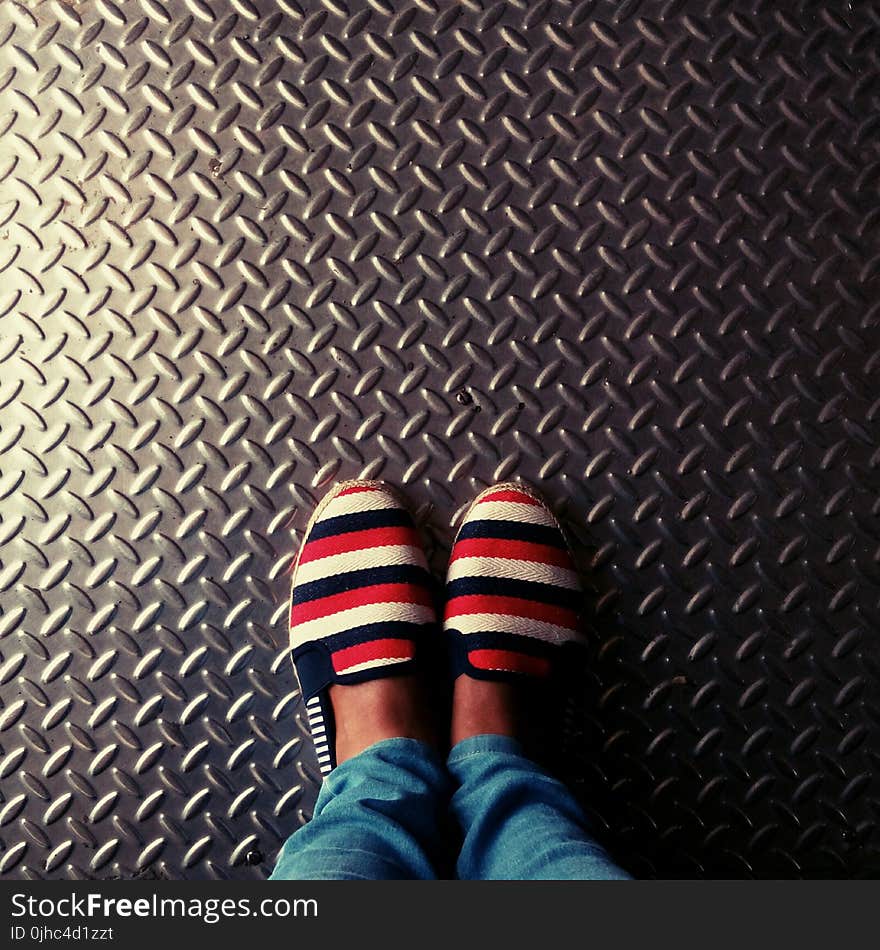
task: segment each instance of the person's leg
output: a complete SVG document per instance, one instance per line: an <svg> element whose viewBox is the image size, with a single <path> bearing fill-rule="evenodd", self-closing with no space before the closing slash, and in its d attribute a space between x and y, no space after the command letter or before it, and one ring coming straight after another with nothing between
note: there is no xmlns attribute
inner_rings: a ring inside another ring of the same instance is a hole
<svg viewBox="0 0 880 950"><path fill-rule="evenodd" d="M446 764L456 785L450 810L465 834L456 872L461 879L558 880L626 879L630 878L592 837L582 810L568 789L528 757L518 739L517 703L522 700L509 684L484 682L464 676L457 679L453 709L453 747Z"/></svg>
<svg viewBox="0 0 880 950"><path fill-rule="evenodd" d="M327 775L320 790L311 821L293 833L281 849L271 880L435 878L435 864L443 849L442 830L450 793L449 776L434 746L432 724L426 719L422 692L414 676L403 676L350 686L334 686L330 691L336 725L336 767Z"/></svg>
<svg viewBox="0 0 880 950"><path fill-rule="evenodd" d="M449 800L449 777L434 748L411 738L386 739L338 765L322 784L311 821L290 836L279 855L271 880L432 879L443 847L440 831Z"/></svg>
<svg viewBox="0 0 880 950"><path fill-rule="evenodd" d="M427 565L412 519L395 492L380 482L344 482L329 492L314 514L296 563L291 590L290 633L293 658L324 783L320 791L312 820L288 839L279 856L272 879L432 878L450 791L448 775L434 748L434 732L418 673L417 659L437 632Z"/></svg>
<svg viewBox="0 0 880 950"><path fill-rule="evenodd" d="M450 806L465 836L457 868L462 878L569 879L628 878L591 836L581 809L565 786L527 757L519 740L523 736L520 714L536 714L536 704L525 705L536 683L548 682L566 647L579 639L579 613L583 597L575 565L558 522L538 494L520 484L496 485L479 495L465 516L453 546L447 578L444 625L456 679L452 708L451 751L447 765L458 786Z"/></svg>

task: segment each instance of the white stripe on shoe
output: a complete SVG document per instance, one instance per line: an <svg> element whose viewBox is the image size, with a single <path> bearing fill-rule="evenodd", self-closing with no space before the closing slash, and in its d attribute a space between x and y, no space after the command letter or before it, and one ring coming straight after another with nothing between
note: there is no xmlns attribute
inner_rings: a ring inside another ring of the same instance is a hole
<svg viewBox="0 0 880 950"><path fill-rule="evenodd" d="M324 517L338 517L363 512L389 509L389 495L387 489L368 489L355 492L337 495L332 502L332 511L325 512Z"/></svg>
<svg viewBox="0 0 880 950"><path fill-rule="evenodd" d="M316 696L306 701L306 711L319 768L323 776L327 774L332 770L332 758L326 731L323 709L320 697Z"/></svg>
<svg viewBox="0 0 880 950"><path fill-rule="evenodd" d="M315 641L360 627L380 622L403 622L415 624L429 624L435 621L436 614L433 607L410 603L396 603L384 601L376 604L368 604L343 610L312 620L298 623L295 630L297 644Z"/></svg>
<svg viewBox="0 0 880 950"><path fill-rule="evenodd" d="M459 557L452 561L448 570L448 582L470 577L489 577L543 583L574 590L580 590L580 582L576 572L559 566L512 558L477 556L473 557Z"/></svg>
<svg viewBox="0 0 880 950"><path fill-rule="evenodd" d="M457 631L465 635L492 632L505 632L529 637L551 643L559 643L580 640L581 636L577 631L551 623L512 614L471 613L447 618L444 623L445 629Z"/></svg>
<svg viewBox="0 0 880 950"><path fill-rule="evenodd" d="M511 521L551 527L555 527L556 523L550 512L541 505L506 501L482 501L475 504L468 515L468 521L481 521L485 520L504 521Z"/></svg>
<svg viewBox="0 0 880 950"><path fill-rule="evenodd" d="M303 584L353 571L381 567L409 565L428 568L421 548L410 545L388 545L386 546L373 546L307 561L297 567L296 583Z"/></svg>

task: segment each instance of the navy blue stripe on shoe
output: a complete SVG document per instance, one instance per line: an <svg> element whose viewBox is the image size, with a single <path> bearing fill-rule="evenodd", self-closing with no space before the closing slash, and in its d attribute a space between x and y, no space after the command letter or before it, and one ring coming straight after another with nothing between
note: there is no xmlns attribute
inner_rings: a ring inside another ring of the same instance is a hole
<svg viewBox="0 0 880 950"><path fill-rule="evenodd" d="M397 508L385 508L377 510L371 510L322 519L313 525L308 535L309 542L361 530L376 528L405 526L409 527L413 525L413 521L407 511Z"/></svg>
<svg viewBox="0 0 880 950"><path fill-rule="evenodd" d="M425 569L417 565L393 565L346 572L329 576L307 583L296 584L293 591L293 603L297 605L329 596L370 586L382 584L396 584L403 583L416 584L430 588L431 584L431 576Z"/></svg>
<svg viewBox="0 0 880 950"><path fill-rule="evenodd" d="M516 521L494 520L474 520L465 523L458 534L457 540L484 539L498 539L520 541L547 545L556 548L565 548L565 540L558 528Z"/></svg>
<svg viewBox="0 0 880 950"><path fill-rule="evenodd" d="M332 652L369 641L383 638L402 639L410 639L420 645L423 638L436 632L435 622L425 623L417 623L410 621L381 621L368 624L363 624L327 638L323 641Z"/></svg>
<svg viewBox="0 0 880 950"><path fill-rule="evenodd" d="M500 596L517 598L577 610L582 606L583 598L581 591L546 583L527 581L511 578L502 578L485 575L458 578L447 584L447 602L458 596L475 595Z"/></svg>

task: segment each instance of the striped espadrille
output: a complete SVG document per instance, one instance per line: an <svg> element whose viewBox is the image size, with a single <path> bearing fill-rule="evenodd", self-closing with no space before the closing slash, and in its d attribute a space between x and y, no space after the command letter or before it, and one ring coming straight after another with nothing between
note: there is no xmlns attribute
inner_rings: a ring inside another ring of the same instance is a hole
<svg viewBox="0 0 880 950"><path fill-rule="evenodd" d="M290 636L293 660L304 698L321 772L326 775L335 764L332 710L326 691L332 684L352 684L408 671L415 663L418 641L435 629L436 618L426 560L412 518L394 491L380 481L349 481L338 484L320 503L309 525L294 569L290 608Z"/></svg>
<svg viewBox="0 0 880 950"><path fill-rule="evenodd" d="M454 542L447 575L444 627L451 652L454 673L492 680L515 680L523 676L545 677L551 673L552 662L560 645L579 640L579 615L582 593L576 569L560 526L542 499L532 490L516 483L503 483L482 491L468 510Z"/></svg>

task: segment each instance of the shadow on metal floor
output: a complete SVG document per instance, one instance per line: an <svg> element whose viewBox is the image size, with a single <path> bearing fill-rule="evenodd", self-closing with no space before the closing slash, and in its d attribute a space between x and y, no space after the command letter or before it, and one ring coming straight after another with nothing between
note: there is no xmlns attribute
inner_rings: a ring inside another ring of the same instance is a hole
<svg viewBox="0 0 880 950"><path fill-rule="evenodd" d="M579 790L638 875L864 875L878 872L878 364L880 106L877 3L710 0L523 2L219 0L5 0L0 15L0 875L22 878L267 876L279 843L310 814L317 775L286 649L286 574L315 499L338 477L379 476L404 485L433 541L433 566L441 572L455 514L484 483L518 475L534 482L554 501L581 546L591 592L591 661L567 724L569 763Z"/></svg>

